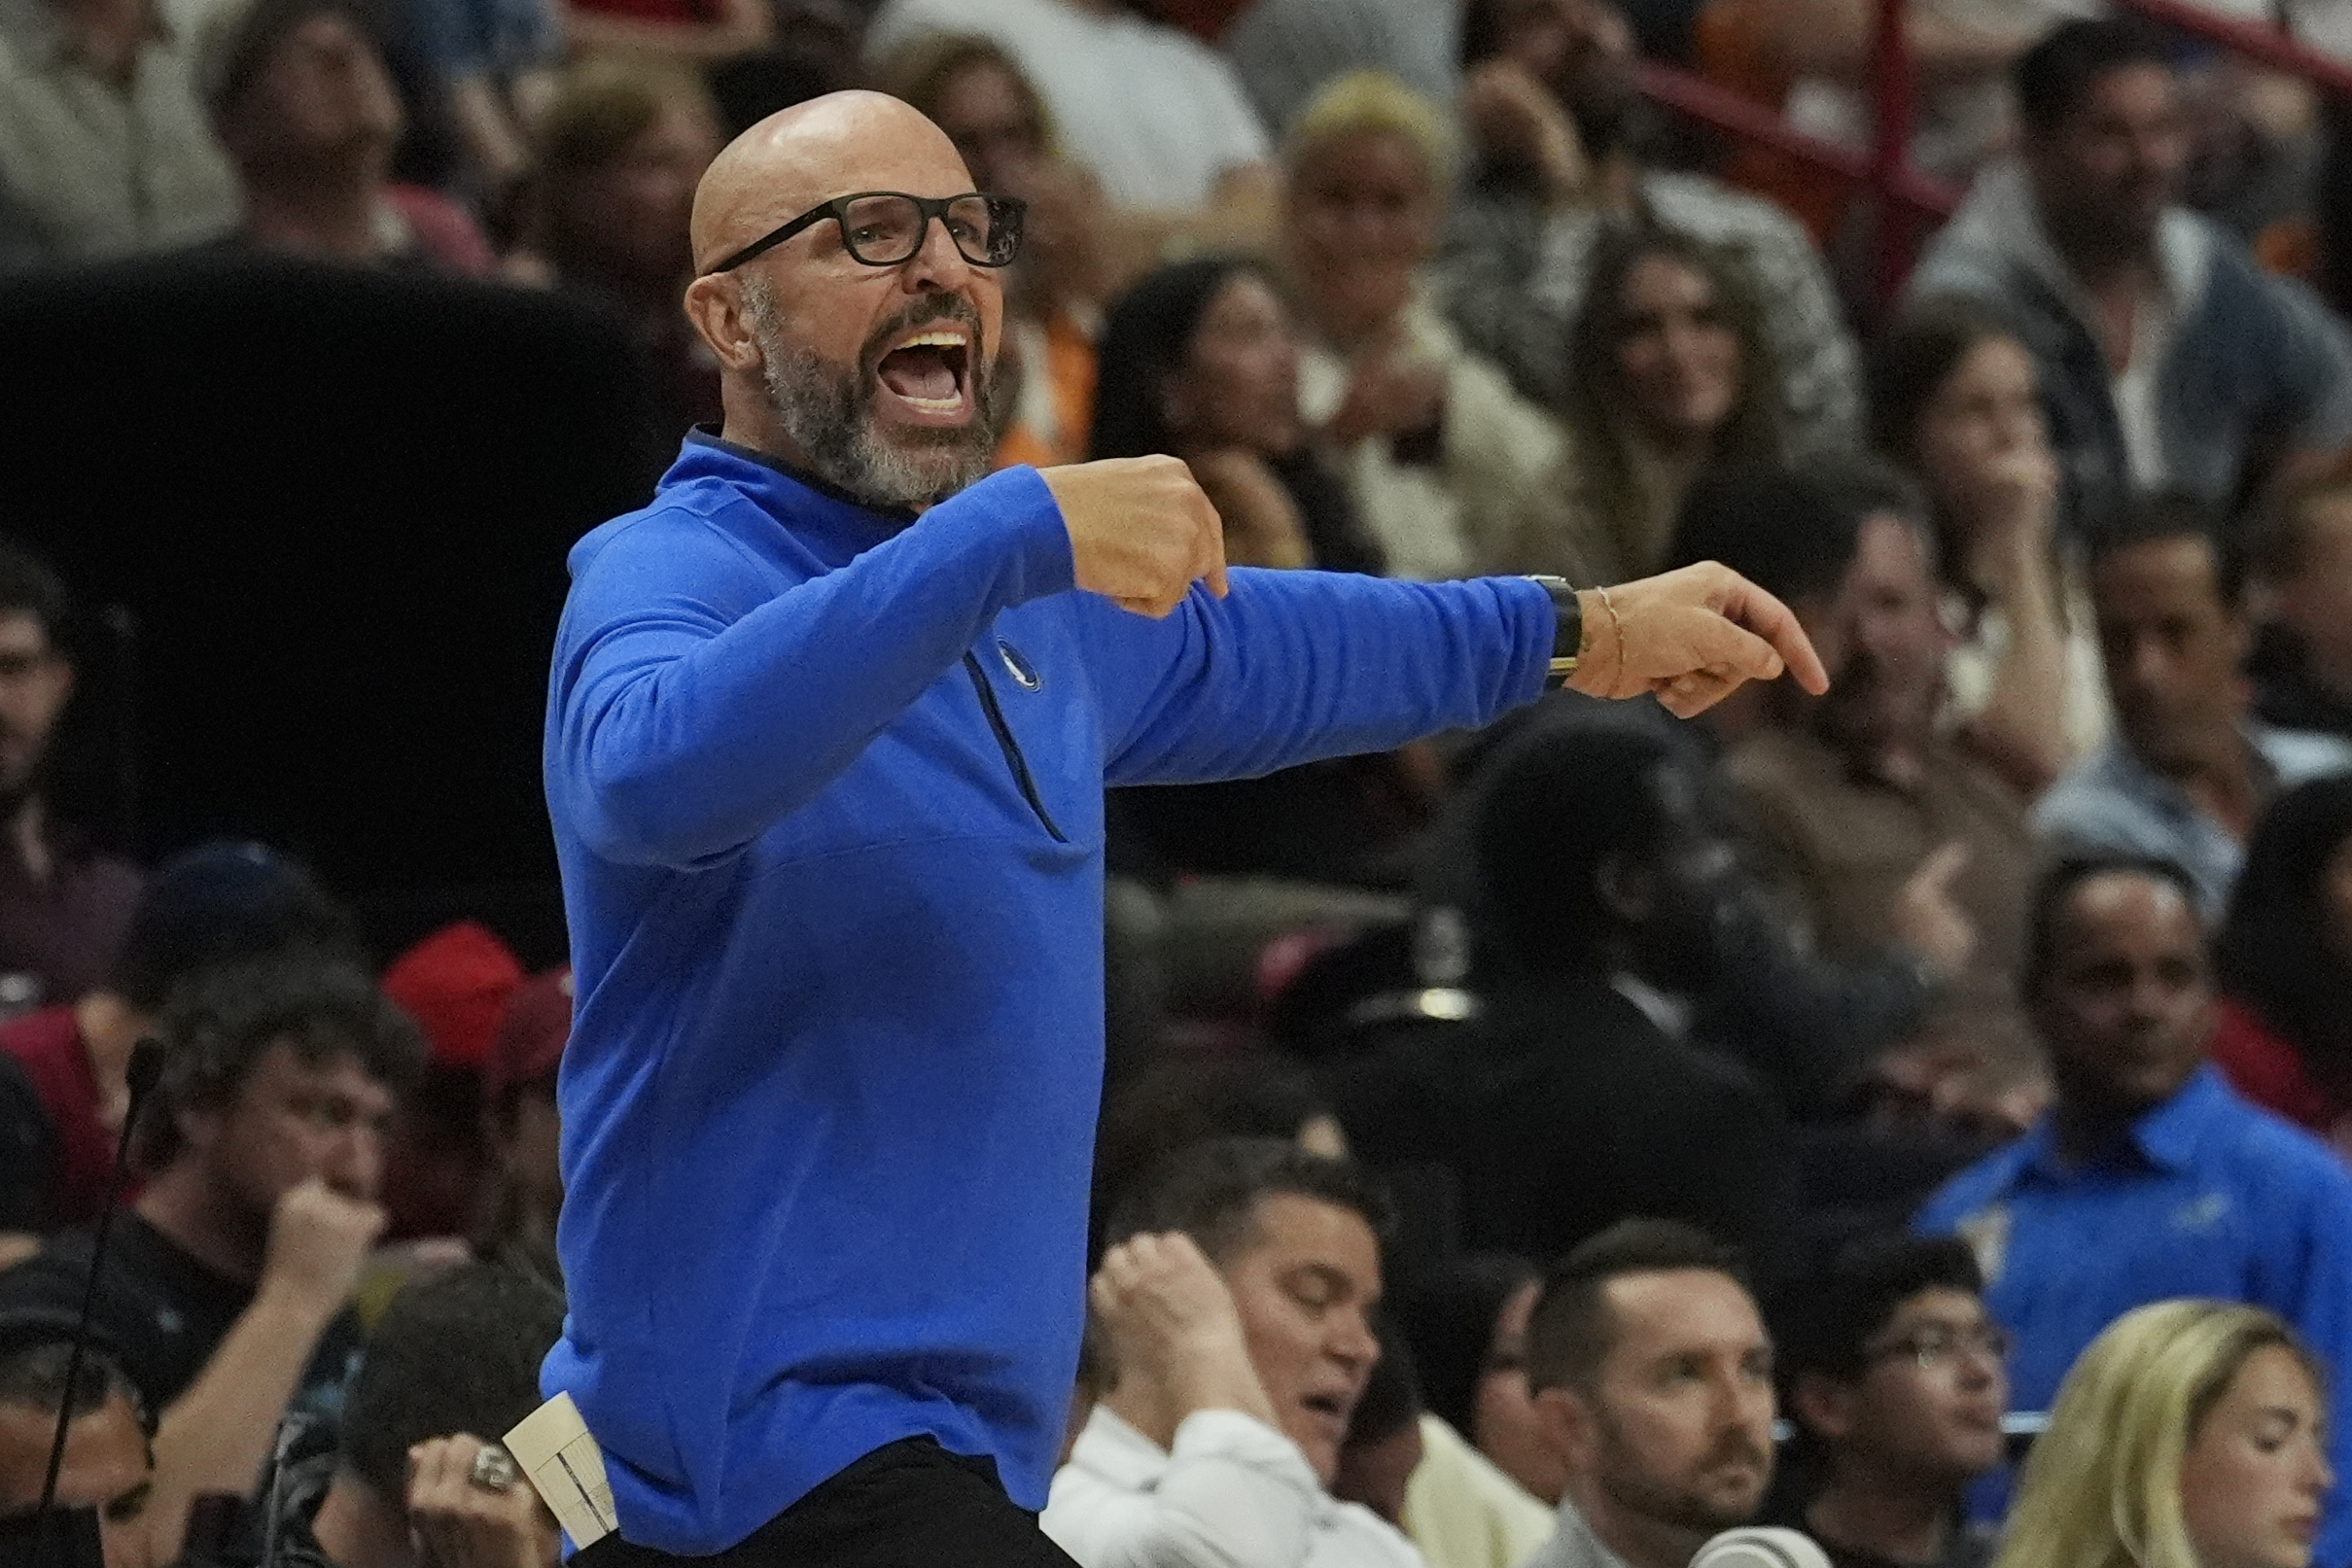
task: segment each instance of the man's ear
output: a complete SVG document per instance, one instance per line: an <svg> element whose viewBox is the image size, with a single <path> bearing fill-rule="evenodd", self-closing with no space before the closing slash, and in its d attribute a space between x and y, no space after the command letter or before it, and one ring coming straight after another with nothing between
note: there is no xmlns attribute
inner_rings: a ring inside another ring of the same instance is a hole
<svg viewBox="0 0 2352 1568"><path fill-rule="evenodd" d="M1843 1442L1855 1429L1859 1397L1859 1388L1816 1372L1800 1373L1790 1389L1790 1414L1799 1424L1826 1442Z"/></svg>
<svg viewBox="0 0 2352 1568"><path fill-rule="evenodd" d="M1532 1396L1539 1428L1545 1441L1571 1475L1589 1473L1595 1466L1598 1444L1598 1423L1590 1399L1562 1385L1540 1390Z"/></svg>
<svg viewBox="0 0 2352 1568"><path fill-rule="evenodd" d="M688 318L725 369L740 373L757 370L761 361L761 352L754 326L753 315L740 283L726 274L698 276L686 289L684 304Z"/></svg>

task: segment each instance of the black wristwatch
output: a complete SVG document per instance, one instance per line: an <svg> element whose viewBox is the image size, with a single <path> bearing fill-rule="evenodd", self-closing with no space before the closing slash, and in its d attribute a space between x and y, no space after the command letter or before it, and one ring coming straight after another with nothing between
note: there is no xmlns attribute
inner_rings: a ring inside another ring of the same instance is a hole
<svg viewBox="0 0 2352 1568"><path fill-rule="evenodd" d="M1554 575L1529 575L1527 579L1542 586L1552 598L1556 611L1555 639L1546 682L1547 689L1558 689L1576 672L1583 643L1583 627L1581 606L1575 589L1564 579Z"/></svg>

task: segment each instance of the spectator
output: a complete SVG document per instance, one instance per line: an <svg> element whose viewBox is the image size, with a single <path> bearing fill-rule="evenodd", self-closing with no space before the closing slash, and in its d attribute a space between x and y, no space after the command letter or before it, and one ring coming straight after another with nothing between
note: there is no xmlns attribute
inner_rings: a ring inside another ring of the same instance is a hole
<svg viewBox="0 0 2352 1568"><path fill-rule="evenodd" d="M176 989L164 1022L165 1068L136 1145L151 1179L133 1206L117 1220L92 1311L144 1398L159 1411L155 1495L158 1561L176 1554L190 1499L203 1492L242 1494L252 1485L289 1401L317 1399L340 1387L359 1345L359 1326L344 1305L385 1216L374 1201L397 1090L419 1067L424 1049L413 1028L360 971L309 956L283 956L203 972ZM73 1311L83 1303L92 1248L89 1232L73 1232L0 1277L0 1310L28 1304Z"/></svg>
<svg viewBox="0 0 2352 1568"><path fill-rule="evenodd" d="M2259 815L2282 788L2352 768L2352 742L2313 733L2268 729L2248 719L2241 668L2250 641L2240 566L2209 512L2186 499L2162 498L2135 505L2092 549L2089 571L2090 595L2119 732L2107 745L2054 784L2035 809L2035 823L2054 840L2173 860L2192 875L2205 919L2219 920Z"/></svg>
<svg viewBox="0 0 2352 1568"><path fill-rule="evenodd" d="M190 54L180 32L166 24L154 0L14 0L0 15L0 274L187 246L217 237L233 226L237 210L236 178L200 111Z"/></svg>
<svg viewBox="0 0 2352 1568"><path fill-rule="evenodd" d="M1155 256L1180 238L1186 249L1254 247L1270 233L1275 183L1268 133L1224 60L1199 41L1107 0L884 0L867 33L868 57L875 58L922 32L976 32L1000 45L1036 87L1067 148L1097 174L1107 201L1144 232L1146 253Z"/></svg>
<svg viewBox="0 0 2352 1568"><path fill-rule="evenodd" d="M2270 1312L2210 1301L2169 1301L2137 1308L2101 1333L2064 1381L2048 1428L2034 1445L1995 1568L2092 1568L2126 1561L2216 1568L2226 1564L2303 1568L2313 1561L2312 1529L2333 1478L2324 1446L2327 1373L2318 1358Z"/></svg>
<svg viewBox="0 0 2352 1568"><path fill-rule="evenodd" d="M1308 103L1324 86L1352 71L1374 70L1393 78L1426 101L1451 105L1461 90L1456 7L1414 0L1247 0L1232 18L1216 42L1266 125L1279 134L1290 131Z"/></svg>
<svg viewBox="0 0 2352 1568"><path fill-rule="evenodd" d="M1779 378L1778 434L1791 453L1843 448L1859 434L1860 366L1825 268L1804 227L1780 209L1705 177L1650 167L1642 157L1643 110L1632 81L1633 44L1624 18L1606 0L1466 0L1461 52L1468 75L1462 105L1472 146L1472 176L1457 203L1441 265L1445 308L1467 346L1501 365L1526 396L1553 409L1566 410L1576 380L1570 362L1571 327L1585 306L1597 243L1612 225L1630 221L1682 232L1727 251L1742 272L1750 297L1771 303L1762 320L1771 362Z"/></svg>
<svg viewBox="0 0 2352 1568"><path fill-rule="evenodd" d="M540 128L539 164L525 200L524 244L507 270L523 281L546 284L612 313L624 324L649 376L653 395L648 457L656 469L669 463L687 429L720 417L717 365L680 309L681 293L693 272L688 226L695 185L719 148L719 131L706 90L690 72L673 65L637 61L589 63L565 74Z"/></svg>
<svg viewBox="0 0 2352 1568"><path fill-rule="evenodd" d="M1003 413L1008 423L998 447L998 464L1047 466L1082 460L1091 424L1101 311L1137 245L1104 202L1095 177L1057 147L1042 100L1008 52L986 38L968 34L932 34L909 41L877 64L876 85L925 113L954 140L977 190L1019 197L1026 202L1022 251L1011 270L1003 340L1019 366L1018 394Z"/></svg>
<svg viewBox="0 0 2352 1568"><path fill-rule="evenodd" d="M0 539L0 1012L71 1001L94 987L115 958L140 894L141 880L135 867L95 848L72 817L73 801L53 799L58 735L77 682L71 641L73 610L66 587L48 563L24 546Z"/></svg>
<svg viewBox="0 0 2352 1568"><path fill-rule="evenodd" d="M1791 1307L1796 1323L1781 1342L1781 1377L1797 1437L1791 1455L1815 1473L1811 1485L1783 1521L1820 1542L1836 1568L1985 1568L1991 1543L1966 1526L1963 1488L2003 1462L2006 1336L1985 1312L1981 1275L1968 1246L1956 1239L1864 1236L1845 1247Z"/></svg>
<svg viewBox="0 0 2352 1568"><path fill-rule="evenodd" d="M2078 536L2097 535L2134 496L2173 488L2218 507L2315 473L2352 441L2352 337L2304 288L2263 272L2242 245L2175 203L2186 151L2176 83L2163 44L2128 18L2067 21L2019 59L2016 79L2023 134L2020 159L1986 171L1960 213L1933 243L1910 282L1914 295L1960 291L2003 308L2037 358L2052 435L2064 470L2067 526Z"/></svg>
<svg viewBox="0 0 2352 1568"><path fill-rule="evenodd" d="M2108 1324L2135 1306L2183 1295L2247 1302L2276 1310L2341 1368L2352 1345L2352 1175L2316 1140L2238 1099L2205 1060L2213 1024L2213 993L2194 884L2167 862L2115 856L2061 861L2036 891L2026 989L2057 1093L2052 1111L2022 1138L1955 1177L1917 1216L1917 1230L1968 1239L1986 1277L1986 1306L2013 1337L2012 1397L2022 1409L2046 1409L2070 1364ZM2323 1561L2343 1559L2352 1512L2332 1510L2319 1546ZM2352 1448L2352 1433L2337 1431L2334 1452Z"/></svg>
<svg viewBox="0 0 2352 1568"><path fill-rule="evenodd" d="M449 1236L465 1231L473 1217L488 1158L484 1141L483 1068L511 995L524 978L519 962L502 940L479 923L466 919L436 930L398 956L382 974L382 990L420 1028L431 1053L422 1073L405 1097L387 1156L382 1191L389 1240Z"/></svg>
<svg viewBox="0 0 2352 1568"><path fill-rule="evenodd" d="M474 1257L534 1274L561 1288L561 1273L554 1250L555 1232L564 1197L558 1155L557 1072L570 1031L575 997L570 967L566 964L528 979L513 993L484 1067L481 1098L491 1168L473 1237Z"/></svg>
<svg viewBox="0 0 2352 1568"><path fill-rule="evenodd" d="M213 843L184 852L163 863L146 889L104 981L69 1003L52 1006L0 1026L0 1048L18 1061L37 1091L46 1113L55 1164L44 1173L41 1230L88 1223L102 1204L128 1098L123 1076L132 1049L142 1037L157 1032L166 998L180 983L210 967L288 949L314 950L357 958L358 935L353 920L305 868L256 844Z"/></svg>
<svg viewBox="0 0 2352 1568"><path fill-rule="evenodd" d="M2283 728L2325 732L2352 741L2352 479L2332 477L2299 488L2281 501L2255 535L2250 566L2266 607L2247 666L2254 684L2253 713L2264 722Z"/></svg>
<svg viewBox="0 0 2352 1568"><path fill-rule="evenodd" d="M1413 1349L1430 1412L1470 1442L1532 1496L1547 1506L1557 1506L1566 1477L1536 1424L1527 1374L1527 1328L1542 1277L1532 1264L1509 1254L1472 1253L1448 1259L1437 1273L1398 1304L1397 1319Z"/></svg>
<svg viewBox="0 0 2352 1568"><path fill-rule="evenodd" d="M2352 1157L2352 1022L2344 1003L2352 994L2352 775L2307 783L2284 794L2265 811L2256 830L2216 946L2216 972L2223 998L2211 1053L2233 1089L2258 1105L2295 1123Z"/></svg>
<svg viewBox="0 0 2352 1568"><path fill-rule="evenodd" d="M1568 1481L1554 1538L1522 1568L1685 1568L1705 1539L1752 1518L1769 1485L1773 1462L1773 1347L1733 1254L1698 1231L1670 1222L1630 1219L1587 1240L1550 1272L1529 1326L1528 1374L1545 1432L1565 1465Z"/></svg>
<svg viewBox="0 0 2352 1568"><path fill-rule="evenodd" d="M1660 570L1668 548L1676 515L1694 478L1711 465L1773 463L1781 454L1773 372L1758 306L1738 269L1712 247L1671 230L1633 228L1614 234L1597 247L1585 299L1569 332L1568 445L1551 480L1525 510L1504 556L1508 565L1584 581L1612 581Z"/></svg>
<svg viewBox="0 0 2352 1568"><path fill-rule="evenodd" d="M1497 525L1542 495L1561 436L1551 417L1520 399L1496 369L1465 351L1423 294L1418 273L1434 250L1453 167L1452 135L1443 114L1391 77L1363 71L1334 81L1313 97L1285 143L1281 240L1289 282L1307 335L1300 366L1301 406L1393 575L1426 580L1519 565L1498 548Z"/></svg>
<svg viewBox="0 0 2352 1568"><path fill-rule="evenodd" d="M405 118L373 22L352 0L231 0L206 17L199 64L213 122L240 176L245 207L236 240L255 249L347 262L423 267L469 276L487 276L496 264L487 243L461 207L420 187L391 184L390 169Z"/></svg>
<svg viewBox="0 0 2352 1568"><path fill-rule="evenodd" d="M1877 450L1908 470L1927 494L1948 614L1963 633L1947 663L1950 717L1961 724L1970 748L2029 799L2105 738L2110 722L2089 609L2079 577L2055 538L2057 471L2040 406L2038 373L2030 351L1991 307L1961 295L1921 298L1906 308L1877 343L1872 362L1872 425Z"/></svg>
<svg viewBox="0 0 2352 1568"><path fill-rule="evenodd" d="M40 1506L60 1410L70 1407L72 1413L53 1495L58 1507L94 1512L106 1568L149 1568L157 1561L148 1535L153 1463L151 1423L137 1391L102 1348L88 1348L68 1391L76 1318L64 1313L17 1311L0 1315L0 1529L19 1523Z"/></svg>
<svg viewBox="0 0 2352 1568"><path fill-rule="evenodd" d="M1840 670L1827 698L1772 705L1774 722L1730 750L1725 771L1748 809L1755 843L1796 900L1801 923L1828 957L1857 962L1882 955L1892 936L1931 962L1946 991L1916 1033L1918 1048L1948 1058L1950 1075L2000 1073L2032 1055L2014 998L2034 849L2020 801L2002 781L1939 729L1949 635L1939 616L1922 508L1914 491L1881 469L1858 465L1774 477L1729 474L1692 497L1672 558L1719 554L1765 575Z"/></svg>
<svg viewBox="0 0 2352 1568"><path fill-rule="evenodd" d="M1356 1169L1276 1139L1205 1142L1176 1159L1111 1221L1111 1243L1089 1292L1112 1367L1111 1381L1053 1482L1041 1525L1084 1568L1249 1568L1420 1567L1422 1558L1397 1530L1366 1509L1328 1496L1350 1419L1381 1350L1369 1318L1382 1290L1380 1244L1386 1203Z"/></svg>
<svg viewBox="0 0 2352 1568"><path fill-rule="evenodd" d="M1465 1246L1555 1257L1630 1214L1657 1214L1689 1221L1748 1244L1769 1267L1784 1263L1797 1194L1793 1149L1785 1123L1748 1076L1669 1037L1643 1002L1703 981L1713 958L1709 925L1734 861L1695 757L1669 739L1622 722L1591 721L1537 727L1490 762L1471 813L1482 950L1496 959L1479 1019L1467 1026L1397 1036L1333 1073L1332 1096L1356 1156L1385 1172L1432 1166L1450 1173L1459 1201L1458 1232Z"/></svg>
<svg viewBox="0 0 2352 1568"><path fill-rule="evenodd" d="M273 1555L290 1568L555 1568L560 1559L560 1533L529 1482L511 1477L500 1487L478 1479L477 1456L539 1406L538 1368L562 1329L563 1297L543 1280L476 1262L408 1284L392 1300L353 1377L339 1431L300 1414L290 1416L272 1481L281 1521Z"/></svg>
<svg viewBox="0 0 2352 1568"><path fill-rule="evenodd" d="M1164 267L1146 277L1114 305L1102 339L1091 459L1165 452L1185 459L1223 517L1228 560L1233 564L1378 572L1382 559L1362 533L1346 489L1312 451L1299 402L1298 343L1293 322L1268 279L1254 263L1233 259L1204 259Z"/></svg>

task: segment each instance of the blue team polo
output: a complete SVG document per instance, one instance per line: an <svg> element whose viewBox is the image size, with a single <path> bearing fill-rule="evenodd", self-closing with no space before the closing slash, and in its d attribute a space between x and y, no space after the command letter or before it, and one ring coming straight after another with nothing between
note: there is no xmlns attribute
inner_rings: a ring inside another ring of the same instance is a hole
<svg viewBox="0 0 2352 1568"><path fill-rule="evenodd" d="M1956 1176L1924 1206L1914 1223L1922 1234L1957 1234L1972 1243L1986 1277L1986 1307L2016 1341L2010 1368L2013 1407L2046 1411L2077 1356L2113 1320L2142 1304L2186 1297L2232 1300L2265 1307L2292 1323L2333 1371L2331 1462L2339 1475L2352 1475L2352 1416L2343 1400L2352 1354L2352 1175L2327 1146L2238 1098L2209 1063L2168 1099L2140 1117L2106 1154L2076 1167L2060 1159L2048 1116L2022 1137ZM2333 1496L2316 1549L2316 1562L2333 1568L2352 1558L2352 1511L2340 1486Z"/></svg>

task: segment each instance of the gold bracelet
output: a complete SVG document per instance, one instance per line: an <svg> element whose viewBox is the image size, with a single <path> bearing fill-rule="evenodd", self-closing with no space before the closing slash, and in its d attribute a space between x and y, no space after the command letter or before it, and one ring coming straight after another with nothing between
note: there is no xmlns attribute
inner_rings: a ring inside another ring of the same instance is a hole
<svg viewBox="0 0 2352 1568"><path fill-rule="evenodd" d="M1606 587L1597 587L1596 591L1609 618L1614 635L1616 666L1612 673L1612 680L1623 674L1625 662L1624 633L1622 620L1611 600Z"/></svg>

